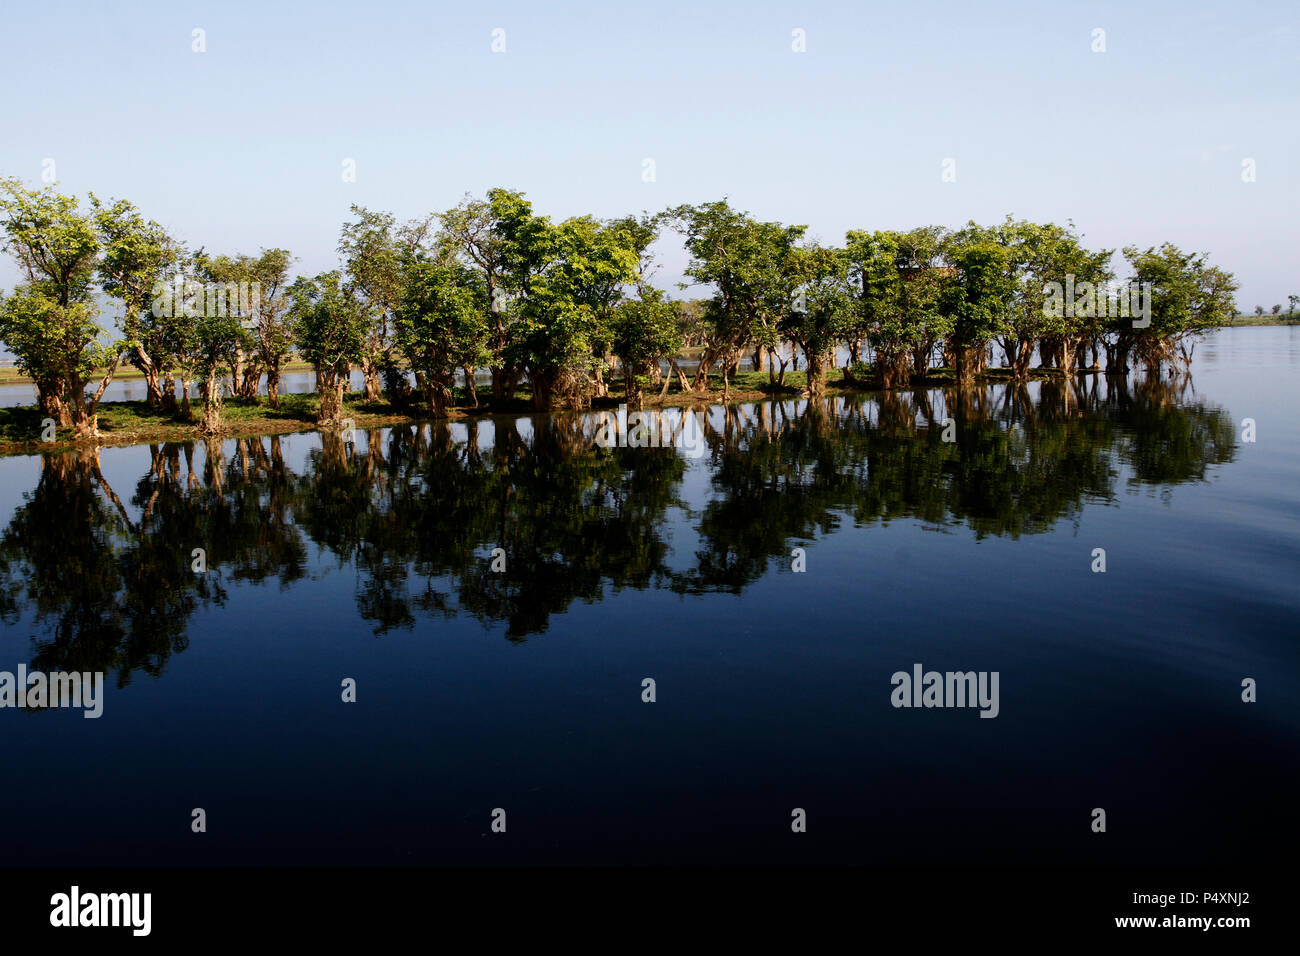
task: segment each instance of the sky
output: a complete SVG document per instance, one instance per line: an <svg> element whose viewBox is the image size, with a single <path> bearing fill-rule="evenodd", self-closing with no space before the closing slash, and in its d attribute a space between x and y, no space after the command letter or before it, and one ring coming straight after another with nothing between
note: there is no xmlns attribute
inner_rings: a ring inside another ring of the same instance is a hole
<svg viewBox="0 0 1300 956"><path fill-rule="evenodd" d="M532 2L64 2L7 4L0 33L0 173L39 186L51 174L62 191L130 200L192 247L225 254L284 246L296 256L295 271L311 274L336 267L338 234L354 203L413 219L498 186L523 190L540 214L613 216L723 198L759 218L807 225L809 236L840 244L847 229L896 229L1016 218L1075 223L1092 249L1175 242L1237 275L1243 312L1300 294L1300 5L1293 2L1006 3ZM676 241L663 244L659 285L678 282L687 257ZM12 287L18 271L0 263L0 288ZM355 181L344 181L346 160L355 163Z"/></svg>

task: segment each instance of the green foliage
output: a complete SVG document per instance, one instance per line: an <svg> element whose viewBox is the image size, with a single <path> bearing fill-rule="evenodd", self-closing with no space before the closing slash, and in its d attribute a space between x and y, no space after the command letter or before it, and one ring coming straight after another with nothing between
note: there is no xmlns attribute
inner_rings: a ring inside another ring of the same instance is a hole
<svg viewBox="0 0 1300 956"><path fill-rule="evenodd" d="M627 300L616 307L612 323L611 351L629 368L636 369L667 356L675 355L683 346L683 336L676 304L666 299L662 291L647 288L641 298Z"/></svg>
<svg viewBox="0 0 1300 956"><path fill-rule="evenodd" d="M300 355L318 369L344 375L352 363L358 362L366 346L369 327L367 312L352 286L345 284L336 270L312 278L300 277L287 289L290 300L287 314Z"/></svg>
<svg viewBox="0 0 1300 956"><path fill-rule="evenodd" d="M404 294L396 312L395 344L424 387L432 412L439 416L444 413L456 370L463 367L477 367L490 359L486 344L487 328L485 307L486 291L473 272L464 266L422 262L413 265L408 271Z"/></svg>

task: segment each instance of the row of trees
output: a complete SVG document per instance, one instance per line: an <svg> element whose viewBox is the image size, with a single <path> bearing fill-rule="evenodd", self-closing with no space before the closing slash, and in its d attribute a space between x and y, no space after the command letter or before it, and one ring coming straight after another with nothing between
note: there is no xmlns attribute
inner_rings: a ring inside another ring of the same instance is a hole
<svg viewBox="0 0 1300 956"><path fill-rule="evenodd" d="M558 223L536 214L522 193L498 188L440 213L407 222L357 206L341 233L339 269L290 281L291 255L284 248L228 257L190 250L125 200L103 205L92 193L87 211L73 197L0 180L4 244L22 268L24 281L0 302L0 338L36 383L42 410L81 436L95 435L97 405L123 360L145 375L150 405L176 406L176 382L188 417L190 383L201 384L204 430L219 431L223 383L234 396L256 399L263 376L274 407L283 364L295 353L315 367L322 424L341 419L343 389L353 368L362 370L366 399L405 406L418 401L434 418L447 415L457 377L463 375L469 404L478 405L475 372L489 369L493 402L509 402L526 380L536 409L582 405L608 394L607 374L620 369L629 401L642 402L641 379L704 395L720 371L725 395L744 355L776 382L803 357L809 394L822 393L838 350L847 350L847 376L887 388L927 375L936 359L967 384L985 369L994 346L1001 346L1013 378L1027 378L1036 348L1043 364L1071 376L1083 349L1105 347L1109 371L1126 371L1131 355L1153 368L1190 358L1183 342L1233 315L1233 277L1172 245L1123 251L1131 281L1149 287L1149 324L1137 325L1111 293L1113 250L1088 251L1073 228L1008 219L1000 225L848 233L842 248L808 240L805 227L760 221L722 201L609 220L580 215ZM653 284L655 243L666 229L681 233L690 256L686 276L712 293L704 300L678 301ZM116 299L121 315L112 333L98 319L103 295ZM1045 309L1046 284L1067 282L1071 300ZM676 361L686 346L699 352L699 364L689 377ZM232 294L252 286L259 295Z"/></svg>
<svg viewBox="0 0 1300 956"><path fill-rule="evenodd" d="M1288 308L1286 315L1290 317L1296 315L1297 311L1297 306L1300 305L1300 296L1294 295L1288 295ZM1281 304L1274 304L1267 312L1274 316L1280 316L1283 308ZM1256 316L1263 317L1266 313L1265 308L1261 305L1256 305L1254 312Z"/></svg>

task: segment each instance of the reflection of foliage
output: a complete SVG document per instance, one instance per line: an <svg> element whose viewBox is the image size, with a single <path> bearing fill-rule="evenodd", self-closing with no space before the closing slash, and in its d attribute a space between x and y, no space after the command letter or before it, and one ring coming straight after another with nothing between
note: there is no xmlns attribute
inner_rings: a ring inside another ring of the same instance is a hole
<svg viewBox="0 0 1300 956"><path fill-rule="evenodd" d="M372 435L369 454L348 460L325 445L313 474L302 479L305 512L299 517L312 539L358 568L358 605L379 631L413 623L415 611L452 615L464 610L485 621L506 621L510 638L545 630L549 614L563 612L574 599L598 600L604 585L645 588L663 574L667 549L659 528L684 464L672 451L623 450L608 455L595 450L580 418L531 418L532 439L526 443L510 423L494 419L496 439L486 453L474 443L454 443L447 425L392 430L386 459L382 458L379 435ZM493 572L485 555L498 546L505 551L505 572ZM408 577L412 572L425 580L423 592L407 597Z"/></svg>
<svg viewBox="0 0 1300 956"><path fill-rule="evenodd" d="M841 398L812 406L795 419L786 403L727 409L721 434L711 429L714 497L699 516L701 543L694 567L674 577L672 587L681 592L740 591L765 573L770 561L788 558L791 542L834 529L845 516L860 526L902 518L918 519L934 529L964 523L978 535L1018 536L1049 531L1059 520L1076 518L1086 500L1112 500L1119 464L1131 465L1135 482L1201 480L1208 464L1230 461L1234 450L1232 421L1223 410L1182 402L1190 384L1185 377L1177 382L1148 379L1131 392L1123 379L1076 388L1073 383L1043 382L1036 403L1025 386L907 393L884 392L872 403L846 404ZM951 441L943 441L944 419L951 419ZM945 411L934 408L940 397Z"/></svg>
<svg viewBox="0 0 1300 956"><path fill-rule="evenodd" d="M309 571L308 544L356 573L357 611L378 632L413 626L418 617L468 614L487 624L503 622L512 641L541 632L576 600L599 601L607 589L667 587L682 593L742 592L792 547L850 523L859 527L911 518L937 530L965 525L978 536L1034 535L1077 516L1086 501L1112 500L1121 466L1130 468L1132 483L1164 485L1203 478L1208 465L1232 460L1235 433L1226 412L1188 401L1188 379L1140 382L1042 383L1035 397L1030 386L882 393L869 401L784 402L717 409L705 419L714 494L694 519L700 540L692 567L671 570L665 526L678 501L685 463L672 449L595 449L591 420L578 415L486 419L459 442L446 422L371 433L362 453L327 431L301 475L287 469L277 437L207 444L197 465L195 445L158 445L127 506L106 480L93 451L46 456L38 484L15 511L0 540L0 618L13 625L29 614L34 632L34 669L116 670L122 685L138 670L156 677L172 654L186 649L188 622L199 606L224 604L231 583L292 585ZM191 550L207 549L208 574L190 572ZM505 571L492 571L490 552L505 552Z"/></svg>

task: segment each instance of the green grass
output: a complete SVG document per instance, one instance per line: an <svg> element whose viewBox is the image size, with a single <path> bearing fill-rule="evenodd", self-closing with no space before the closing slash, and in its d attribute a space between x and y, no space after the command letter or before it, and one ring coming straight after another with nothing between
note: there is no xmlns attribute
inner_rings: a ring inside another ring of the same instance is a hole
<svg viewBox="0 0 1300 956"><path fill-rule="evenodd" d="M1288 314L1284 313L1279 315L1266 314L1262 316L1250 315L1241 315L1235 316L1226 323L1228 327L1247 326L1288 326L1300 324L1300 314Z"/></svg>

